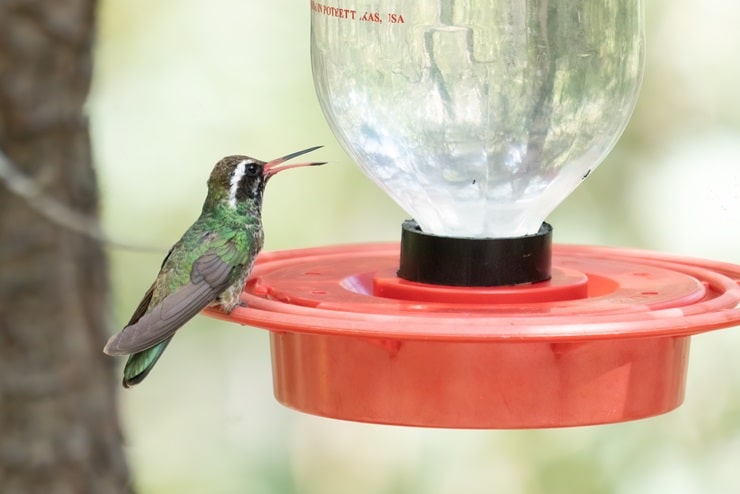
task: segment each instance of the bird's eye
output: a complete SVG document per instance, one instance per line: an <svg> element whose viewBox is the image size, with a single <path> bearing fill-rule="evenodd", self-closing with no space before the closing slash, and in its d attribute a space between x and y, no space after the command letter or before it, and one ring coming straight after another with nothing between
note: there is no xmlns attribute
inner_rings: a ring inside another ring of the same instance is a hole
<svg viewBox="0 0 740 494"><path fill-rule="evenodd" d="M251 164L246 167L245 173L248 177L249 176L255 177L260 175L261 169L260 165L255 164Z"/></svg>

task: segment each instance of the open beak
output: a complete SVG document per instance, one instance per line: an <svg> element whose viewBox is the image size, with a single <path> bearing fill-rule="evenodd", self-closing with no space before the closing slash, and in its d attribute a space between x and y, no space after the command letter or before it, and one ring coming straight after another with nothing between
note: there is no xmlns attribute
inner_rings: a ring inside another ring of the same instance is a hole
<svg viewBox="0 0 740 494"><path fill-rule="evenodd" d="M286 155L268 162L263 165L264 174L268 178L281 171L292 168L308 166L317 166L325 164L327 162L311 162L291 164L279 167L278 166L287 161L320 148L324 146L316 146L309 148Z"/></svg>

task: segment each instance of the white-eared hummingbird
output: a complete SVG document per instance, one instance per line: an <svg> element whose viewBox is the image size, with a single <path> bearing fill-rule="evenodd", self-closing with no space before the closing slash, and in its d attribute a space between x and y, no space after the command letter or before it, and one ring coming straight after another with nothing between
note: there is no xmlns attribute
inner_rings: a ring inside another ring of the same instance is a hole
<svg viewBox="0 0 740 494"><path fill-rule="evenodd" d="M264 244L261 211L264 189L268 180L278 172L295 167L322 165L322 161L279 166L286 161L320 148L316 146L266 162L246 156L237 155L224 157L215 166L208 181L208 191L200 216L169 251L153 284L147 291L127 325L108 340L103 351L110 356L130 355L124 369L123 386L127 388L139 383L147 376L178 329L207 306L219 305L228 314L240 303L240 296L258 253Z"/></svg>

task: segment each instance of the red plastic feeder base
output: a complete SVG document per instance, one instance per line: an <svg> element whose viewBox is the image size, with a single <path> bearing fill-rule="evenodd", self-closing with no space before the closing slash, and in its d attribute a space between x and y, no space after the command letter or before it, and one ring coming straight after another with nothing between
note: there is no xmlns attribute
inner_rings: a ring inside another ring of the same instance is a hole
<svg viewBox="0 0 740 494"><path fill-rule="evenodd" d="M375 423L448 428L543 428L620 422L657 415L675 409L683 400L691 334L740 324L740 266L642 251L579 246L554 246L552 280L533 284L493 288L461 288L418 284L395 277L399 256L399 244L368 244L274 252L260 255L242 298L248 307L235 309L230 316L211 309L208 315L271 330L275 396L283 404L304 412L334 418Z"/></svg>

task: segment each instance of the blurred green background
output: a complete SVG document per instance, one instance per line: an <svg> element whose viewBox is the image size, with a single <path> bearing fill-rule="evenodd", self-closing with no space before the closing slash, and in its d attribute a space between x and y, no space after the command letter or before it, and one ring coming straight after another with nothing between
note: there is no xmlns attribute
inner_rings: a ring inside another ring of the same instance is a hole
<svg viewBox="0 0 740 494"><path fill-rule="evenodd" d="M145 384L121 394L122 421L135 484L141 493L486 493L740 493L740 329L726 330L693 337L686 404L662 417L616 425L557 430L509 431L451 431L367 425L317 418L282 408L273 398L267 332L200 317L185 326ZM155 248L155 252L111 250L114 323L122 327L155 275L165 252L200 212L210 167L223 155L243 153L266 159L316 144L327 146L311 156L332 162L330 167L286 174L271 183L265 199L266 250L366 241L397 240L405 213L358 171L340 148L325 123L313 91L309 55L309 7L306 1L247 2L234 0L103 0L101 4L94 85L89 104L107 231L120 242ZM613 154L550 216L557 242L647 248L740 263L740 3L723 0L649 0L647 7L647 68L640 100L630 125Z"/></svg>

